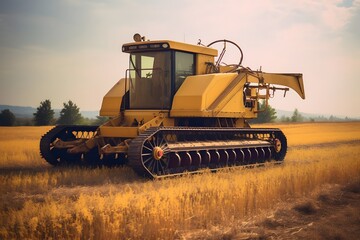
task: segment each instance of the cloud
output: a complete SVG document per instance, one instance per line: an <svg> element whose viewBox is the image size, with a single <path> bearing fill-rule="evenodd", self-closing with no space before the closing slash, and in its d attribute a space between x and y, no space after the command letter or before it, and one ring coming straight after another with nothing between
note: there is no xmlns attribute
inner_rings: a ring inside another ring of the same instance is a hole
<svg viewBox="0 0 360 240"><path fill-rule="evenodd" d="M81 108L98 109L102 97L115 81L123 76L127 66L127 55L121 52L121 44L132 40L133 33L138 32L150 39L169 39L197 44L199 37L205 45L217 39L228 39L238 43L244 51L244 64L254 69L262 66L264 71L273 72L303 72L308 100L304 101L290 94L286 101L281 98L273 101L276 107L292 110L297 105L301 110L312 112L320 110L332 113L335 107L340 112L353 112L339 103L344 99L348 102L360 101L355 87L346 90L346 85L358 86L356 72L360 58L359 41L360 1L320 0L321 1L301 0L277 1L273 0L257 1L248 0L166 1L162 0L146 1L115 0L103 1L68 0L53 2L35 0L30 3L16 4L16 1L1 1L0 6L0 64L0 79L2 96L9 96L7 100L16 99L17 103L23 102L37 105L42 98L41 93L45 93L60 104L71 97ZM22 98L14 97L14 92L21 94ZM231 61L238 61L235 53ZM24 87L33 91L21 90L20 86Z"/></svg>

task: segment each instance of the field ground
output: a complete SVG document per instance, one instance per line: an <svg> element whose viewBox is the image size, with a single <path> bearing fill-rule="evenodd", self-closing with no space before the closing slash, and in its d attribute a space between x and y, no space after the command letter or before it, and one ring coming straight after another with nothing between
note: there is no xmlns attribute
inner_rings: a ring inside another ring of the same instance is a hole
<svg viewBox="0 0 360 240"><path fill-rule="evenodd" d="M360 182L355 182L344 186L336 185L323 185L322 189L312 192L309 196L296 198L293 202L282 202L276 205L272 210L250 217L241 220L235 224L224 227L214 226L209 229L202 229L190 231L185 231L181 233L181 239L284 239L359 239L360 233Z"/></svg>
<svg viewBox="0 0 360 240"><path fill-rule="evenodd" d="M318 123L258 125L254 127L280 127L287 137L289 147L287 156L283 165L243 170L224 170L217 173L206 173L156 181L151 181L137 177L129 167L87 169L81 168L53 168L40 159L38 145L39 137L51 128L47 127L28 127L0 128L0 239L175 239L301 239L305 238L322 239L355 239L359 236L360 222L359 210L360 200L360 123Z"/></svg>

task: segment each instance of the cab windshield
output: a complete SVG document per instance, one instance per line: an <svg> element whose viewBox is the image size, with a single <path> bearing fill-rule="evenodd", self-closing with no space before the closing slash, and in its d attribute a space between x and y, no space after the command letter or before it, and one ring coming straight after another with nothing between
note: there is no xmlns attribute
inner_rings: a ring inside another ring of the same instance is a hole
<svg viewBox="0 0 360 240"><path fill-rule="evenodd" d="M171 51L161 51L159 52L150 52L132 53L130 56L130 68L129 73L130 85L130 109L169 109L171 100Z"/></svg>

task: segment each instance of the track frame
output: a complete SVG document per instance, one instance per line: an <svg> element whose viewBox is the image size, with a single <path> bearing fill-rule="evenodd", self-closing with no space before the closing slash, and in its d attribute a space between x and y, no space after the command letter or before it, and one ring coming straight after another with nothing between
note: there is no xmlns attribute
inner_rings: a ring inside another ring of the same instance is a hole
<svg viewBox="0 0 360 240"><path fill-rule="evenodd" d="M244 167L261 165L274 159L277 163L284 161L287 149L287 141L285 136L280 129L258 128L206 128L172 127L160 127L156 128L151 128L131 141L129 146L128 159L128 163L139 175L148 177L153 179L180 175L205 171L209 168L212 172L223 168Z"/></svg>

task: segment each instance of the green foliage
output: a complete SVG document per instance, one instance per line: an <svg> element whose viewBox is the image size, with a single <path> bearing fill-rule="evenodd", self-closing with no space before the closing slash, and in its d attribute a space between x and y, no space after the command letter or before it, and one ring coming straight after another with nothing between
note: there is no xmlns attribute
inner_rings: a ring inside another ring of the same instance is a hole
<svg viewBox="0 0 360 240"><path fill-rule="evenodd" d="M263 102L259 102L259 108L257 109L264 109L264 111L259 112L258 115L257 119L252 120L253 123L268 123L273 122L275 121L277 117L276 114L276 110L269 105L265 106L266 105L265 101L261 101Z"/></svg>
<svg viewBox="0 0 360 240"><path fill-rule="evenodd" d="M98 116L96 116L96 118L94 122L94 125L101 125L108 121L109 119L108 117Z"/></svg>
<svg viewBox="0 0 360 240"><path fill-rule="evenodd" d="M19 126L34 126L34 123L33 118L30 118L27 117L23 118L16 118L16 125Z"/></svg>
<svg viewBox="0 0 360 240"><path fill-rule="evenodd" d="M83 118L81 114L80 113L80 109L76 106L78 105L74 104L70 99L68 102L69 103L63 103L64 106L60 113L60 116L57 122L59 124L69 125L74 124L81 124L83 120Z"/></svg>
<svg viewBox="0 0 360 240"><path fill-rule="evenodd" d="M305 119L304 118L299 112L298 109L295 109L291 118L291 122L301 122Z"/></svg>
<svg viewBox="0 0 360 240"><path fill-rule="evenodd" d="M91 119L83 117L81 121L76 124L85 125L93 125L94 119Z"/></svg>
<svg viewBox="0 0 360 240"><path fill-rule="evenodd" d="M51 109L51 101L47 99L47 100L44 101L40 103L40 105L37 109L37 111L33 114L34 116L34 121L35 125L40 126L50 125L53 124L54 120L54 110Z"/></svg>
<svg viewBox="0 0 360 240"><path fill-rule="evenodd" d="M290 122L291 121L290 117L287 117L283 116L280 118L280 122Z"/></svg>
<svg viewBox="0 0 360 240"><path fill-rule="evenodd" d="M14 126L15 124L16 119L14 114L8 109L5 109L1 111L0 116L0 126Z"/></svg>
<svg viewBox="0 0 360 240"><path fill-rule="evenodd" d="M101 125L109 120L109 118L107 117L96 116L95 120L94 118L82 118L82 120L77 124L86 125L97 125L97 126Z"/></svg>

